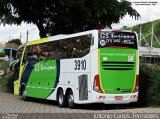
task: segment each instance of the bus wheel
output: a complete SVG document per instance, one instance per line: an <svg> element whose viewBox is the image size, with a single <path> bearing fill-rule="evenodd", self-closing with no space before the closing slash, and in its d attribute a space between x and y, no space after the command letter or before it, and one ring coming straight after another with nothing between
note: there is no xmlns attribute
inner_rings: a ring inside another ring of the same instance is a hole
<svg viewBox="0 0 160 119"><path fill-rule="evenodd" d="M63 90L59 90L58 93L57 98L59 107L64 107L65 105L65 97L63 93Z"/></svg>
<svg viewBox="0 0 160 119"><path fill-rule="evenodd" d="M72 91L71 89L68 93L67 98L68 107L70 108L74 108L75 106L74 100L74 96Z"/></svg>
<svg viewBox="0 0 160 119"><path fill-rule="evenodd" d="M27 101L27 98L25 88L22 92L22 99L25 101Z"/></svg>

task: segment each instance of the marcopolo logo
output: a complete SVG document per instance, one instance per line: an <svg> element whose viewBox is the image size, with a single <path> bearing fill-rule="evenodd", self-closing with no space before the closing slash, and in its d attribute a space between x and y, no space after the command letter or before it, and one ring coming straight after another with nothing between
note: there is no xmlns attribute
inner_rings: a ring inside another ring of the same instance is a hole
<svg viewBox="0 0 160 119"><path fill-rule="evenodd" d="M106 45L106 41L104 40L100 40L100 44L101 46L105 46Z"/></svg>

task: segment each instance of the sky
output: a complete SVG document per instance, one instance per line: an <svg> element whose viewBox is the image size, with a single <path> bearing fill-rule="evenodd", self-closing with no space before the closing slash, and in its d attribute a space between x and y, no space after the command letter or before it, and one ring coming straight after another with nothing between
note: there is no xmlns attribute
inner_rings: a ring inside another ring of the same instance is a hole
<svg viewBox="0 0 160 119"><path fill-rule="evenodd" d="M160 19L160 11L159 13L160 5L160 0L127 0L131 2L132 2L132 7L137 10L137 11L141 16L142 17L138 20L133 19L128 15L126 15L123 19L122 18L118 24L113 24L112 27L114 29L119 29L123 27L123 26L127 26L131 27L137 24L143 23L151 21L158 19ZM21 39L24 44L26 41L26 39L27 29L29 33L28 37L29 41L39 39L39 31L36 25L32 24L30 24L22 23L22 24L18 26L16 25L0 25L0 43L4 43L8 41L9 39L13 39L20 38L20 33L21 35Z"/></svg>

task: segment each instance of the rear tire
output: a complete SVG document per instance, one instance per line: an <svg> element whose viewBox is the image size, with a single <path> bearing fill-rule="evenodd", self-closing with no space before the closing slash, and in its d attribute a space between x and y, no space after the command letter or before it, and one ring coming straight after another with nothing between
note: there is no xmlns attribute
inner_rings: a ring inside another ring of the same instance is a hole
<svg viewBox="0 0 160 119"><path fill-rule="evenodd" d="M59 90L57 95L57 99L59 107L65 107L65 102L66 104L64 93L63 95L63 90Z"/></svg>
<svg viewBox="0 0 160 119"><path fill-rule="evenodd" d="M75 106L74 100L74 96L72 91L71 89L68 93L67 98L68 107L70 108L74 108Z"/></svg>

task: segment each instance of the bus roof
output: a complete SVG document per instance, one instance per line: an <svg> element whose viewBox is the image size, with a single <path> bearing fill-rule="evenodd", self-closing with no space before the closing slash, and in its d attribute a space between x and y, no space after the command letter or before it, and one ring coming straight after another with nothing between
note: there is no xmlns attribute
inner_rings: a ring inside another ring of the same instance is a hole
<svg viewBox="0 0 160 119"><path fill-rule="evenodd" d="M94 32L103 31L112 31L127 32L133 32L135 31L123 30L119 29L115 30L116 29L101 29L99 30L91 30L77 33L71 34L69 34L65 35L67 34L62 34L48 37L44 38L31 41L30 41L25 45L30 45L40 43L51 41L53 41L61 39L65 39L79 36L89 34Z"/></svg>
<svg viewBox="0 0 160 119"><path fill-rule="evenodd" d="M51 41L57 41L55 40L70 38L78 36L92 33L98 30L88 30L90 31L86 31L72 34L69 34L65 35L67 34L62 34L48 37L44 38L31 41L30 41L25 45L30 45L40 43Z"/></svg>

